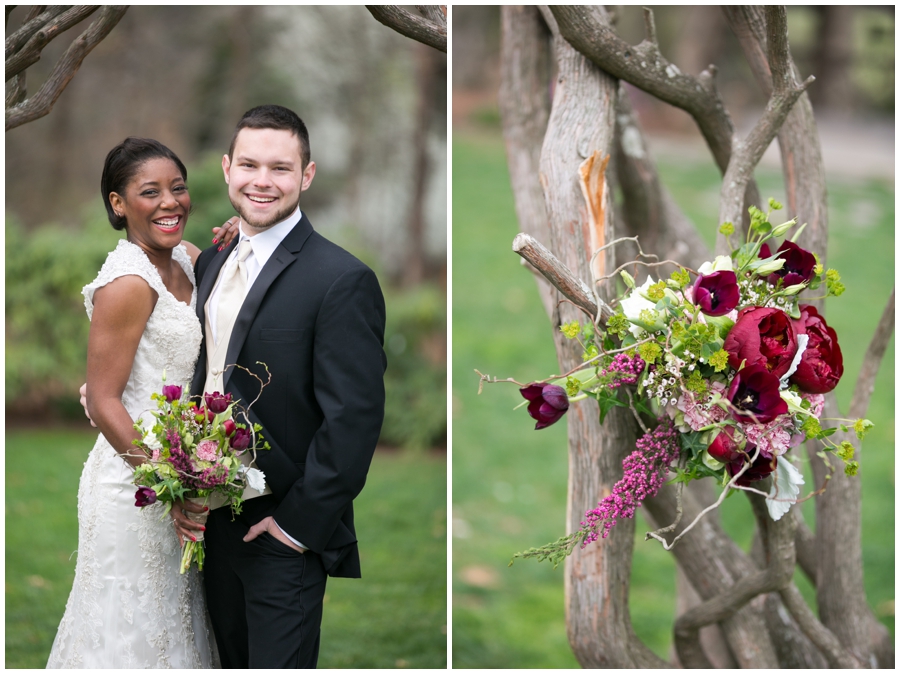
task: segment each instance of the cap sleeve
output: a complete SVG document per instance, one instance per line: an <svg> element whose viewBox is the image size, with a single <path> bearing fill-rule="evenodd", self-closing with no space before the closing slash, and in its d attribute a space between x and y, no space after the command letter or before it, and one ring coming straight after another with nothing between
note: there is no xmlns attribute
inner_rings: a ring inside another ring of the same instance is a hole
<svg viewBox="0 0 900 674"><path fill-rule="evenodd" d="M158 272L141 248L125 239L121 239L114 250L109 253L96 278L82 289L87 315L91 319L94 307L93 300L95 291L122 276L131 275L138 276L145 280L151 288L161 295L165 289Z"/></svg>

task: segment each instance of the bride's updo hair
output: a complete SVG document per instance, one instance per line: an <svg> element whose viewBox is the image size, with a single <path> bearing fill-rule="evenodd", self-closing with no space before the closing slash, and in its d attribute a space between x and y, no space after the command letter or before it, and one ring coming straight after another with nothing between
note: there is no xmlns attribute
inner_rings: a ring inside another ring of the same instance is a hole
<svg viewBox="0 0 900 674"><path fill-rule="evenodd" d="M187 171L183 163L168 147L153 139L129 137L113 148L106 157L101 178L101 193L111 226L117 230L123 230L127 224L125 218L117 216L109 200L110 194L114 192L121 195L142 164L149 160L159 158L169 159L178 167L183 179L187 181Z"/></svg>

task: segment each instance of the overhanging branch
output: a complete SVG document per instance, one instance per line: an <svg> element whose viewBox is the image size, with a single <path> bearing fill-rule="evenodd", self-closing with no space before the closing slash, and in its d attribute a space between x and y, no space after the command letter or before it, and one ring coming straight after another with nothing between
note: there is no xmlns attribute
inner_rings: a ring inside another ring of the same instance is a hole
<svg viewBox="0 0 900 674"><path fill-rule="evenodd" d="M35 95L6 110L6 131L44 116L49 113L56 101L78 70L84 59L96 45L103 40L121 19L129 6L104 6L99 16L79 37L74 40L63 56L59 59L50 75ZM24 96L24 91L19 90L17 98Z"/></svg>
<svg viewBox="0 0 900 674"><path fill-rule="evenodd" d="M399 6L384 5L386 6L365 6L376 20L403 35L446 53L447 43L446 6L442 6L443 24L417 16ZM426 14L431 17L438 16L429 10Z"/></svg>

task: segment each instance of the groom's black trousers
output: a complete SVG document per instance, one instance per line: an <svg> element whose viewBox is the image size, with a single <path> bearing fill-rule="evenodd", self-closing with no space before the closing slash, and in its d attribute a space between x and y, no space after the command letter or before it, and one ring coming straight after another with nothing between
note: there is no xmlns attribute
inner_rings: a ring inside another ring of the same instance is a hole
<svg viewBox="0 0 900 674"><path fill-rule="evenodd" d="M244 502L242 514L232 519L230 508L224 507L211 512L207 524L204 574L208 607L223 668L314 668L317 663L326 574L319 556L311 551L300 554L266 533L247 543L242 540L251 526L273 513L277 505L273 496L263 496Z"/></svg>

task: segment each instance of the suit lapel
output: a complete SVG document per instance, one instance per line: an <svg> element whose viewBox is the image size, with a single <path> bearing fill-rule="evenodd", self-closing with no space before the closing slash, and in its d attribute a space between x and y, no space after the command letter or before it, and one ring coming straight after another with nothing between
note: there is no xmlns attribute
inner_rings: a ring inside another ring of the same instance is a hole
<svg viewBox="0 0 900 674"><path fill-rule="evenodd" d="M235 320L226 354L225 365L236 363L258 311L270 287L285 269L292 264L303 245L312 233L312 227L304 212L301 219L272 254L251 287ZM234 368L227 368L223 377L223 387L227 385Z"/></svg>

